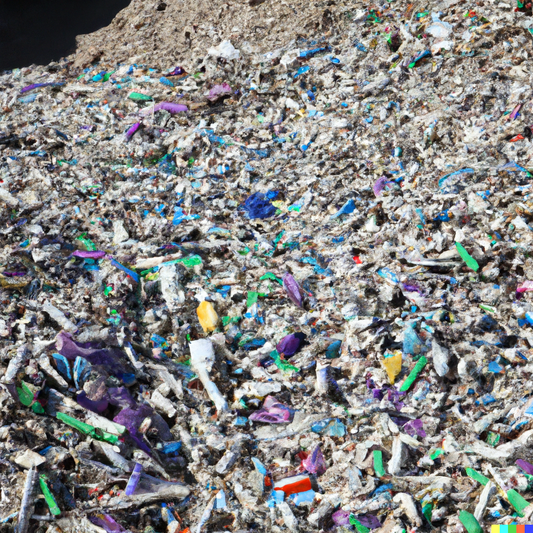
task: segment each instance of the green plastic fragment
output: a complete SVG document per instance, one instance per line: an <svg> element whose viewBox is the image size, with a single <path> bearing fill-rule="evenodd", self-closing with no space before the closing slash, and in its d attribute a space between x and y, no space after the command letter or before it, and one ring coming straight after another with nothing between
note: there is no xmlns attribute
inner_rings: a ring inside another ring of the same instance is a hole
<svg viewBox="0 0 533 533"><path fill-rule="evenodd" d="M46 475L41 475L39 479L40 486L46 502L50 510L51 514L57 516L61 514L61 511L58 506L57 503L46 482Z"/></svg>
<svg viewBox="0 0 533 533"><path fill-rule="evenodd" d="M400 392L406 392L412 385L427 363L428 361L426 357L422 356L418 361L413 369L408 376L404 381L400 389Z"/></svg>
<svg viewBox="0 0 533 533"><path fill-rule="evenodd" d="M475 481L479 482L480 483L484 486L488 484L489 480L490 479L481 474L471 468L466 468L465 470L468 476Z"/></svg>
<svg viewBox="0 0 533 533"><path fill-rule="evenodd" d="M494 447L497 445L501 437L499 434L493 432L489 432L488 436L487 434L486 442L490 445Z"/></svg>
<svg viewBox="0 0 533 533"><path fill-rule="evenodd" d="M281 285L283 285L283 280L277 277L272 273L271 272L267 272L267 273L260 277L260 279L261 281L269 279L277 282Z"/></svg>
<svg viewBox="0 0 533 533"><path fill-rule="evenodd" d="M355 526L356 530L360 533L370 533L370 529L365 526L358 521L353 514L350 514L349 520L350 524Z"/></svg>
<svg viewBox="0 0 533 533"><path fill-rule="evenodd" d="M248 308L255 304L258 300L259 293L257 292L252 291L248 291L246 307Z"/></svg>
<svg viewBox="0 0 533 533"><path fill-rule="evenodd" d="M34 413L39 414L44 414L45 412L43 406L37 401L36 401L32 404L31 408Z"/></svg>
<svg viewBox="0 0 533 533"><path fill-rule="evenodd" d="M383 460L382 451L380 450L374 450L373 453L373 458L374 470L377 476L379 477L383 477L386 473L383 464Z"/></svg>
<svg viewBox="0 0 533 533"><path fill-rule="evenodd" d="M524 516L523 511L530 503L522 497L516 490L512 489L507 492L507 497L512 506L516 509L517 513L522 517Z"/></svg>
<svg viewBox="0 0 533 533"><path fill-rule="evenodd" d="M243 317L237 316L232 317L228 316L225 316L221 318L221 319L223 326L226 326L231 323L238 323L241 319Z"/></svg>
<svg viewBox="0 0 533 533"><path fill-rule="evenodd" d="M103 82L107 82L110 78L115 72L116 71L111 71L113 72L106 73L103 78L102 81Z"/></svg>
<svg viewBox="0 0 533 533"><path fill-rule="evenodd" d="M88 435L97 440L101 440L115 445L118 441L118 436L108 433L100 429L80 421L63 413L58 412L56 416L58 419L69 425L84 434Z"/></svg>
<svg viewBox="0 0 533 533"><path fill-rule="evenodd" d="M486 305L480 304L480 308L485 311L492 313L494 313L497 311L494 308Z"/></svg>
<svg viewBox="0 0 533 533"><path fill-rule="evenodd" d="M430 502L422 507L422 512L425 518L431 523L432 512L434 507L433 505L434 504Z"/></svg>
<svg viewBox="0 0 533 533"><path fill-rule="evenodd" d="M202 264L202 258L198 255L191 255L187 257L175 259L170 261L164 262L157 266L146 270L142 271L140 275L145 276L152 272L157 271L162 267L180 263L187 267L191 267Z"/></svg>
<svg viewBox="0 0 533 533"><path fill-rule="evenodd" d="M434 460L445 453L445 452L442 448L438 448L436 451L431 454L430 455L430 459L433 460Z"/></svg>
<svg viewBox="0 0 533 533"><path fill-rule="evenodd" d="M456 248L459 254L468 267L477 272L479 268L479 264L477 262L466 250L459 242L456 242Z"/></svg>
<svg viewBox="0 0 533 533"><path fill-rule="evenodd" d="M286 361L281 359L279 354L276 349L269 355L273 358L274 362L279 369L285 372L289 372L290 371L295 372L299 372L299 369Z"/></svg>
<svg viewBox="0 0 533 533"><path fill-rule="evenodd" d="M97 247L96 246L90 239L86 238L87 233L83 233L76 239L83 243L88 251L97 251Z"/></svg>
<svg viewBox="0 0 533 533"><path fill-rule="evenodd" d="M459 519L467 531L469 533L483 533L483 530L480 525L477 519L470 513L466 511L462 510L459 514Z"/></svg>
<svg viewBox="0 0 533 533"><path fill-rule="evenodd" d="M21 403L26 406L30 406L34 400L34 394L24 382L21 382L21 387L17 387L17 392Z"/></svg>
<svg viewBox="0 0 533 533"><path fill-rule="evenodd" d="M150 96L135 92L133 92L128 95L128 99L129 98L135 101L149 101L154 99Z"/></svg>

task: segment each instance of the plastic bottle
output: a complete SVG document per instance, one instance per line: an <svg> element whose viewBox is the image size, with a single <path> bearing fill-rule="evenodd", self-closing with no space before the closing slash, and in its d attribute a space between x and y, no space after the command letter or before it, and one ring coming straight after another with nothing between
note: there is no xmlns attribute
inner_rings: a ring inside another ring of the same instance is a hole
<svg viewBox="0 0 533 533"><path fill-rule="evenodd" d="M208 333L215 330L218 324L219 318L213 306L210 302L204 300L200 304L197 309L197 314L201 325L205 333Z"/></svg>

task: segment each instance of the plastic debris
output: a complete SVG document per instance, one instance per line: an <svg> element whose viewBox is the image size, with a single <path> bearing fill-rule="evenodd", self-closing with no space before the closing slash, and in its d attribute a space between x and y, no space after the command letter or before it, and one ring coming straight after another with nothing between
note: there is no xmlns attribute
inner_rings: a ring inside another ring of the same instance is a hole
<svg viewBox="0 0 533 533"><path fill-rule="evenodd" d="M533 352L533 243L531 4L444 1L419 4L400 0L378 3L247 2L179 3L133 1L107 28L79 37L77 54L45 66L35 65L1 73L0 136L0 529L9 533L91 531L162 533L274 532L387 533L438 531L474 533L531 520L533 497L531 363Z"/></svg>

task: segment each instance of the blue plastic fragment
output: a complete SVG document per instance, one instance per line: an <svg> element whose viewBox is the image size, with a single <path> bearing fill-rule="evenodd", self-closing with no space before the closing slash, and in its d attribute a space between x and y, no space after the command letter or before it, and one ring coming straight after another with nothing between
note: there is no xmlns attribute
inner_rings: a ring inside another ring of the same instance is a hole
<svg viewBox="0 0 533 533"><path fill-rule="evenodd" d="M114 259L110 257L110 261L112 265L126 273L129 276L137 282L139 282L140 278L140 276L135 272L130 269L119 263Z"/></svg>
<svg viewBox="0 0 533 533"><path fill-rule="evenodd" d="M349 199L341 208L339 211L330 217L332 219L338 218L340 216L344 214L350 214L354 212L356 207L354 199Z"/></svg>
<svg viewBox="0 0 533 533"><path fill-rule="evenodd" d="M491 361L488 366L488 370L493 373L502 373L504 370L504 368L496 362L495 361Z"/></svg>
<svg viewBox="0 0 533 533"><path fill-rule="evenodd" d="M290 495L290 499L293 501L296 506L298 506L304 503L313 503L316 493L313 489L307 491L293 494Z"/></svg>
<svg viewBox="0 0 533 533"><path fill-rule="evenodd" d="M310 70L310 66L302 66L304 67L300 67L294 76L294 79L307 72Z"/></svg>
<svg viewBox="0 0 533 533"><path fill-rule="evenodd" d="M403 349L403 353L412 355L419 354L422 350L423 343L422 342L413 328L408 327L404 330Z"/></svg>
<svg viewBox="0 0 533 533"><path fill-rule="evenodd" d="M310 50L305 51L301 51L299 57L302 58L309 58L320 52L327 50L327 48L323 47L322 48L318 48Z"/></svg>
<svg viewBox="0 0 533 533"><path fill-rule="evenodd" d="M250 219L263 219L271 217L275 215L277 210L276 207L271 204L268 198L264 193L257 192L248 197L243 206Z"/></svg>
<svg viewBox="0 0 533 533"><path fill-rule="evenodd" d="M339 355L342 342L341 340L337 340L328 346L328 347L326 351L326 358L328 359L332 359L338 357Z"/></svg>
<svg viewBox="0 0 533 533"><path fill-rule="evenodd" d="M91 366L89 362L85 359L79 356L77 356L75 360L73 370L74 378L74 382L78 390L82 388L84 383L91 371Z"/></svg>
<svg viewBox="0 0 533 533"><path fill-rule="evenodd" d="M182 442L171 442L164 445L161 451L165 454L168 455L176 453L180 450L182 446Z"/></svg>
<svg viewBox="0 0 533 533"><path fill-rule="evenodd" d="M53 353L52 356L54 358L58 372L69 380L72 380L72 376L70 368L69 362L64 356L57 353Z"/></svg>

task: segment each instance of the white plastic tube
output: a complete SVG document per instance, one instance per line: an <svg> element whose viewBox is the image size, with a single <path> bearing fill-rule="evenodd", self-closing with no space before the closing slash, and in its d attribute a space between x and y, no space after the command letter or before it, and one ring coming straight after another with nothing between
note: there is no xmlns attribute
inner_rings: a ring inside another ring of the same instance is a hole
<svg viewBox="0 0 533 533"><path fill-rule="evenodd" d="M212 382L209 375L215 362L215 354L212 342L208 339L199 339L190 343L189 346L191 354L191 367L198 376L210 398L214 403L218 412L226 412L229 408L228 403L222 395L214 382Z"/></svg>

